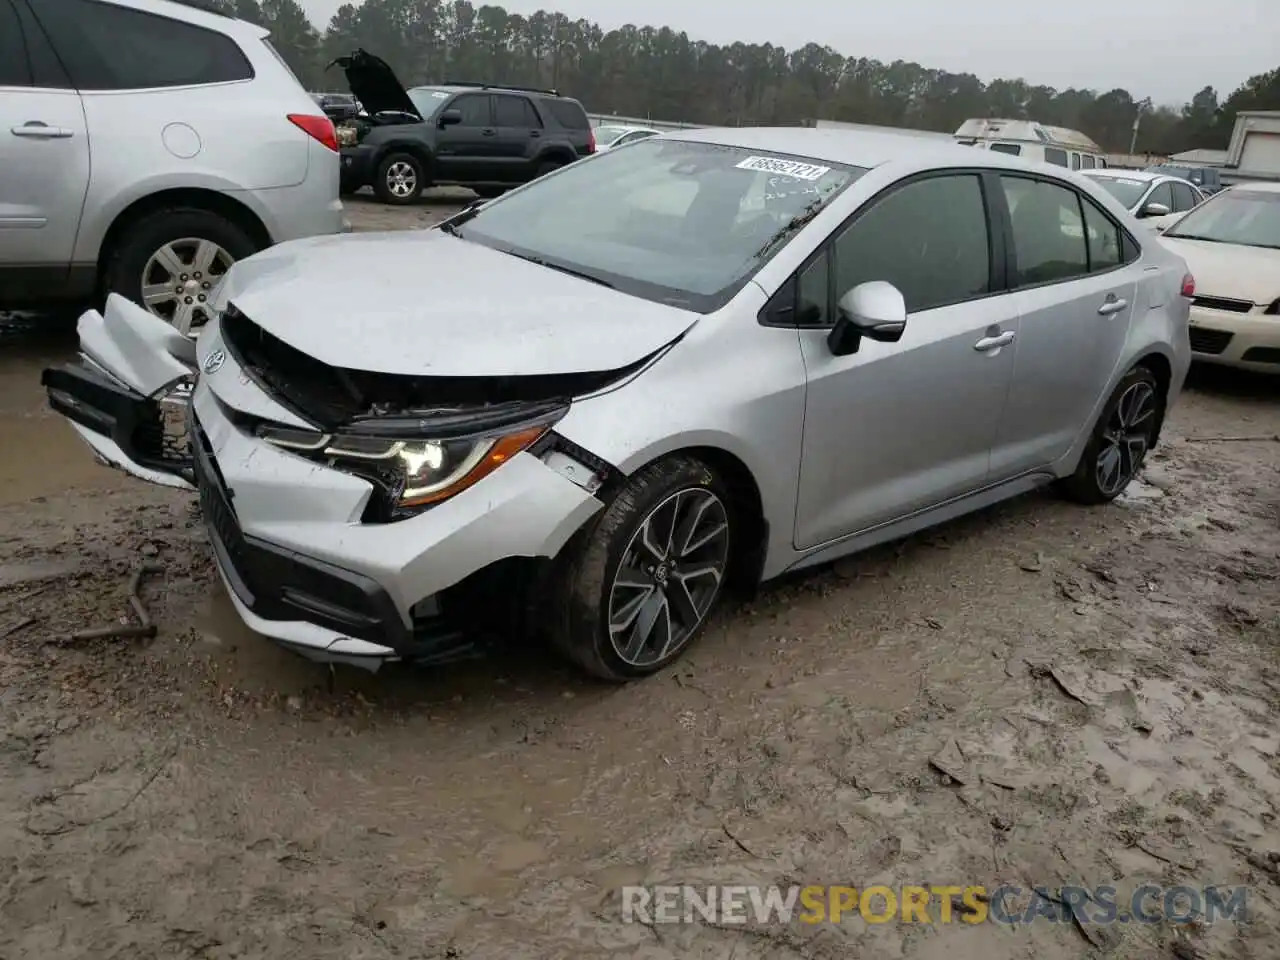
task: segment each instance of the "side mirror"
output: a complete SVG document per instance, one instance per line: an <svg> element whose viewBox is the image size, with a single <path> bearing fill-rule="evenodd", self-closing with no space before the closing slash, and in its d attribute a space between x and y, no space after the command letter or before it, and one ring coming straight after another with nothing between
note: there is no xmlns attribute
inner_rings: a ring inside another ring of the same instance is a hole
<svg viewBox="0 0 1280 960"><path fill-rule="evenodd" d="M1159 203L1153 202L1145 205L1141 212L1141 216L1146 217L1157 217L1169 215L1172 211L1167 205Z"/></svg>
<svg viewBox="0 0 1280 960"><path fill-rule="evenodd" d="M827 338L829 348L834 355L843 356L856 353L863 337L881 342L898 342L905 331L907 316L905 301L900 291L891 284L883 281L872 281L857 285L840 299L837 305L837 319Z"/></svg>
<svg viewBox="0 0 1280 960"><path fill-rule="evenodd" d="M460 124L462 121L462 115L460 110L454 109L446 109L440 115L437 122L437 126L442 129L448 126Z"/></svg>

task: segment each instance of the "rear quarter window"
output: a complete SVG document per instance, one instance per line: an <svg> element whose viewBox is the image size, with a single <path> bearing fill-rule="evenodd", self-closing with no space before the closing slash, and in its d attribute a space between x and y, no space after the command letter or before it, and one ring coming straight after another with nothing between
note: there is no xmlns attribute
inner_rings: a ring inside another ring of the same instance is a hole
<svg viewBox="0 0 1280 960"><path fill-rule="evenodd" d="M253 68L235 41L221 33L168 17L91 0L41 0L34 8L76 87L82 91L149 89L242 81L254 78Z"/></svg>
<svg viewBox="0 0 1280 960"><path fill-rule="evenodd" d="M590 130L590 122L583 107L577 101L566 99L547 99L542 101L542 106L547 110L558 125L565 128L585 131Z"/></svg>

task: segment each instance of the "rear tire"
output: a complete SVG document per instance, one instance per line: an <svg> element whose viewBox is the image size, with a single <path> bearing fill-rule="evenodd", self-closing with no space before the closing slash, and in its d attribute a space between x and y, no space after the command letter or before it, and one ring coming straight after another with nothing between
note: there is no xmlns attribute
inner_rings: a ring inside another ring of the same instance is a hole
<svg viewBox="0 0 1280 960"><path fill-rule="evenodd" d="M1097 505L1109 503L1121 494L1140 471L1147 452L1156 441L1163 418L1166 399L1154 374L1145 366L1136 366L1124 376L1105 405L1074 473L1058 482L1059 489L1067 498L1085 505Z"/></svg>
<svg viewBox="0 0 1280 960"><path fill-rule="evenodd" d="M108 256L104 269L102 297L115 291L181 329L181 323L175 320L180 309L199 314L184 333L197 329L211 315L201 304L207 303L226 266L258 251L262 246L245 228L221 215L206 209L186 207L170 207L154 211L131 223L121 232ZM148 304L143 293L144 284L155 290L164 271L155 258L167 247L178 253L180 262L198 253L187 240L216 245L223 254L215 257L214 270L188 271L185 282L181 272L172 278L174 296L170 302ZM178 292L178 287L187 281L196 285L189 292L193 303L187 304L187 291Z"/></svg>
<svg viewBox="0 0 1280 960"><path fill-rule="evenodd" d="M723 595L737 525L732 500L722 479L706 464L690 456L676 455L652 464L635 475L595 521L570 542L558 562L551 586L549 617L552 644L571 661L594 677L620 683L653 674L679 658L699 636Z"/></svg>
<svg viewBox="0 0 1280 960"><path fill-rule="evenodd" d="M426 167L422 160L411 154L403 152L392 152L379 163L373 186L377 199L385 204L401 206L416 203L428 185Z"/></svg>
<svg viewBox="0 0 1280 960"><path fill-rule="evenodd" d="M549 174L561 168L564 164L557 160L549 160L539 164L536 170L535 179L540 178Z"/></svg>

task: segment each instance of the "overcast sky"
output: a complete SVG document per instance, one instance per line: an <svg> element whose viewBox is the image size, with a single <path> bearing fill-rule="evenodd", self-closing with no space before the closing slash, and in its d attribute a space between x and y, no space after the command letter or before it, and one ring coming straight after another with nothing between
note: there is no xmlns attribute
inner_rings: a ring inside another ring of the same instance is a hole
<svg viewBox="0 0 1280 960"><path fill-rule="evenodd" d="M1181 104L1208 83L1224 98L1250 76L1280 67L1280 0L1240 0L1221 6L1201 0L1165 0L1156 4L1131 0L1059 0L1045 4L1019 0L897 0L859 4L848 0L693 0L506 0L499 4L514 13L527 14L539 9L558 10L573 19L588 18L607 30L629 22L639 25L669 26L694 38L721 44L737 41L780 44L790 49L811 41L832 46L843 54L889 61L901 59L956 72L972 72L984 80L1021 77L1034 84L1098 89L1127 88L1137 100L1149 95L1156 103ZM322 30L342 0L300 0Z"/></svg>

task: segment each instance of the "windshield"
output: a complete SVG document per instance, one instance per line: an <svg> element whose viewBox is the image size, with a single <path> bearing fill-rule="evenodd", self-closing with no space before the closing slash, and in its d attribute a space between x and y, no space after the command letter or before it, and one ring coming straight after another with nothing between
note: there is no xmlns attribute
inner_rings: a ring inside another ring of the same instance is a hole
<svg viewBox="0 0 1280 960"><path fill-rule="evenodd" d="M596 139L598 145L608 146L628 132L628 128L617 126L603 125L595 128L594 132Z"/></svg>
<svg viewBox="0 0 1280 960"><path fill-rule="evenodd" d="M721 145L667 140L645 140L574 164L482 208L454 231L462 238L593 279L628 293L702 313L720 308L813 216L866 169Z"/></svg>
<svg viewBox="0 0 1280 960"><path fill-rule="evenodd" d="M416 87L407 91L409 97L416 107L424 120L429 119L436 113L451 95L451 91L429 87Z"/></svg>
<svg viewBox="0 0 1280 960"><path fill-rule="evenodd" d="M1128 178L1101 176L1094 176L1084 173L1083 175L1102 187L1111 194L1124 206L1128 209L1132 209L1146 192L1150 185L1150 181Z"/></svg>
<svg viewBox="0 0 1280 960"><path fill-rule="evenodd" d="M1242 188L1232 188L1217 194L1194 209L1164 233L1165 237L1201 240L1274 249L1280 249L1280 192L1252 191Z"/></svg>

